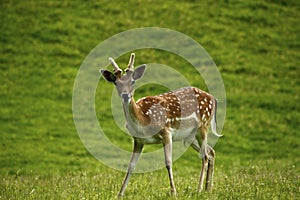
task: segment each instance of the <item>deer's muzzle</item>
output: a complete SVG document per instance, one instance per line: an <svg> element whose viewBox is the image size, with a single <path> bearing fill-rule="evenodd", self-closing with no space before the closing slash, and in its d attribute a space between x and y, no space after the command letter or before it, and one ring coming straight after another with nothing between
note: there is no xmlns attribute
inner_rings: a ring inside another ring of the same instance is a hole
<svg viewBox="0 0 300 200"><path fill-rule="evenodd" d="M131 98L131 97L130 93L122 93L121 96L123 103L129 103Z"/></svg>

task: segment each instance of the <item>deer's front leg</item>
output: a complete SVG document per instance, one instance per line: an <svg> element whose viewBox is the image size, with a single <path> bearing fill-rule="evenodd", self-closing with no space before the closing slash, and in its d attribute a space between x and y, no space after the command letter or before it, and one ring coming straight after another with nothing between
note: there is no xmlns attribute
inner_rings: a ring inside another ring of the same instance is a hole
<svg viewBox="0 0 300 200"><path fill-rule="evenodd" d="M164 152L166 168L167 168L170 182L171 189L171 193L174 195L176 195L176 191L174 183L172 168L172 139L170 135L168 135L164 137L163 146L164 144Z"/></svg>
<svg viewBox="0 0 300 200"><path fill-rule="evenodd" d="M128 168L127 173L124 180L121 188L119 192L118 196L121 197L123 196L128 183L132 173L141 154L144 144L141 144L134 140L134 145L133 150L130 161Z"/></svg>

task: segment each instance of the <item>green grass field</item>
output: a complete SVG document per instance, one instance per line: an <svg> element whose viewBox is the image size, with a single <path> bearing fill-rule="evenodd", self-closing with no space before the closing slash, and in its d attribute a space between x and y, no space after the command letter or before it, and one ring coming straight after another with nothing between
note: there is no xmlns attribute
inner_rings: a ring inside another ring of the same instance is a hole
<svg viewBox="0 0 300 200"><path fill-rule="evenodd" d="M177 2L141 1L106 1L89 3L85 1L15 1L5 0L0 3L0 178L0 199L115 199L125 173L107 167L90 155L83 145L75 128L72 112L72 98L73 86L79 67L91 50L104 40L120 32L139 27L162 27L179 31L189 36L202 45L214 60L222 76L226 88L227 102L227 115L222 137L215 146L216 153L215 186L212 194L204 193L197 195L196 191L200 167L200 160L195 152L190 149L179 159L174 162L174 175L179 199L300 199L300 142L299 138L300 110L299 98L300 88L300 28L299 24L300 8L298 1L271 0L267 1L226 1L218 3L211 1L197 3L193 1ZM141 174L134 174L125 193L125 199L170 199L167 173L164 168L158 171ZM131 150L131 139L113 124L110 106L110 95L114 85L103 83L97 92L96 101L100 97L108 102L96 102L96 113L110 139L124 149ZM182 65L186 62L167 52L150 49L137 50L136 63L161 63L173 67L181 73L195 86L206 89L204 82L193 77L193 72ZM137 97L159 93L162 89L153 86L136 91ZM125 67L128 58L127 53L118 60Z"/></svg>

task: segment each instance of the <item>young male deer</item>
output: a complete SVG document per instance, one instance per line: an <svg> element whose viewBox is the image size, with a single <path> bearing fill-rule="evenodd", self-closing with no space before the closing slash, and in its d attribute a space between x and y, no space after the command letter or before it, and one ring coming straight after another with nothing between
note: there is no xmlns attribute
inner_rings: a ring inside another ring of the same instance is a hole
<svg viewBox="0 0 300 200"><path fill-rule="evenodd" d="M217 102L213 96L195 87L187 87L155 96L149 96L139 99L136 103L133 97L134 91L134 83L143 76L146 66L145 64L140 66L136 69L133 69L135 54L132 52L125 75L112 58L109 59L114 68L114 73L106 70L100 70L104 78L108 81L114 83L117 89L118 93L122 100L124 112L127 122L126 126L133 138L134 142L133 150L125 179L119 192L119 196L123 196L131 175L140 156L145 144L162 143L164 148L165 164L168 172L172 194L176 195L176 191L173 178L172 167L172 141L185 141L190 140L193 148L202 155L202 165L198 189L199 193L203 188L204 177L206 173L206 189L211 191L213 184L214 161L215 153L212 147L207 144L207 130L210 121L212 131L215 135L220 136L216 130L216 114Z"/></svg>

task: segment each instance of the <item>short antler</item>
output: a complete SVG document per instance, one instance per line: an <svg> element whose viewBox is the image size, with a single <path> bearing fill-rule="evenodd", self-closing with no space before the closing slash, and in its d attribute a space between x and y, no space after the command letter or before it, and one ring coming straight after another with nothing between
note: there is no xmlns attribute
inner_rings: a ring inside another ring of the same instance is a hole
<svg viewBox="0 0 300 200"><path fill-rule="evenodd" d="M135 55L133 52L130 57L130 59L128 65L128 69L127 67L126 71L130 71L133 72L133 69L134 65L133 67L134 63Z"/></svg>
<svg viewBox="0 0 300 200"><path fill-rule="evenodd" d="M114 59L110 57L109 60L114 68L114 73L117 77L120 76L121 76L122 72L122 71L117 64Z"/></svg>

